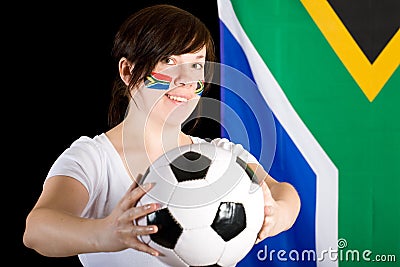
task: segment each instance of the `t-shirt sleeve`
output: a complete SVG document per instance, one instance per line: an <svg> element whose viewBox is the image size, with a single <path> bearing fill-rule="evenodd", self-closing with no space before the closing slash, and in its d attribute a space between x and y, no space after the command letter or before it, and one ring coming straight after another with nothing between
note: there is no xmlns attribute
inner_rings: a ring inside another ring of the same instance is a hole
<svg viewBox="0 0 400 267"><path fill-rule="evenodd" d="M77 140L58 157L51 167L47 175L46 181L52 177L58 175L69 176L81 182L87 189L90 195L99 188L101 182L99 179L102 177L101 172L102 174L103 159L101 151L94 142L93 140L88 137L82 137Z"/></svg>
<svg viewBox="0 0 400 267"><path fill-rule="evenodd" d="M249 163L254 163L259 164L259 161L247 150L240 144L237 144L232 142L225 138L216 138L212 140L211 139L211 143L223 148L231 151L236 155L246 162Z"/></svg>

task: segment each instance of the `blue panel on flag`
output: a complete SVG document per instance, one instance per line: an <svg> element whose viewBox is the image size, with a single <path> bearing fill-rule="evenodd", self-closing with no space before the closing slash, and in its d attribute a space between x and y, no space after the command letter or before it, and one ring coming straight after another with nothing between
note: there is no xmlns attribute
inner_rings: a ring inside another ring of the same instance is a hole
<svg viewBox="0 0 400 267"><path fill-rule="evenodd" d="M302 205L298 219L291 229L276 236L268 238L253 248L250 253L236 266L316 266L316 262L310 253L317 257L315 249L315 221L316 199L316 176L300 152L277 119L273 116L276 145L273 150L274 156L271 163L263 161L269 161L269 157L262 158L263 149L271 150L265 142L262 146L263 139L267 140L271 139L262 135L271 134L271 123L269 119L264 120L260 119L272 113L256 86L248 86L248 82L238 79L236 75L227 75L226 71L221 71L221 113L222 137L226 137L236 143L240 143L253 154L275 179L289 182L298 190ZM243 50L236 40L222 22L220 22L221 58L221 65L228 65L244 74L254 82L253 75L247 58ZM278 250L283 250L286 254L280 255L281 261L278 257ZM225 90L224 87L235 87L235 90ZM235 113L236 118L232 120L232 109ZM240 117L241 122L237 121Z"/></svg>
<svg viewBox="0 0 400 267"><path fill-rule="evenodd" d="M222 121L222 136L234 141L240 144L254 155L259 161L263 163L264 168L268 171L272 163L275 153L276 133L273 115L256 85L248 62L243 52L238 44L232 40L234 40L228 31L222 31L221 34L227 33L221 37L221 74L220 78L221 86L221 117L226 118Z"/></svg>

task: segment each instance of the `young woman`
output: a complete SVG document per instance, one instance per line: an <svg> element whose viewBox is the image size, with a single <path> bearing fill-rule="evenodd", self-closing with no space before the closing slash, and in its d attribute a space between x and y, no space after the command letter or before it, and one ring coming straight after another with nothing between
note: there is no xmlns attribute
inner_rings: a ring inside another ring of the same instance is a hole
<svg viewBox="0 0 400 267"><path fill-rule="evenodd" d="M205 69L207 62L214 62L214 45L210 33L203 23L190 13L170 5L156 5L144 9L130 16L121 26L115 37L113 55L118 63L119 74L113 88L113 96L109 112L110 130L93 137L83 136L71 144L53 164L45 180L42 192L36 204L27 217L23 243L43 255L53 257L78 256L84 266L163 266L163 262L156 260L159 252L140 241L139 236L157 232L157 225L139 226L133 223L137 219L158 209L158 205L154 203L142 206L136 205L139 199L155 185L149 184L137 187L137 180L152 162L165 152L179 146L207 141L181 132L182 124L195 109L207 79ZM264 171L255 158L240 145L218 138L210 142L229 149L246 158L258 177L263 179L262 186L265 200L264 225L259 234L259 241L289 229L297 218L300 202L296 191L290 184L277 182Z"/></svg>

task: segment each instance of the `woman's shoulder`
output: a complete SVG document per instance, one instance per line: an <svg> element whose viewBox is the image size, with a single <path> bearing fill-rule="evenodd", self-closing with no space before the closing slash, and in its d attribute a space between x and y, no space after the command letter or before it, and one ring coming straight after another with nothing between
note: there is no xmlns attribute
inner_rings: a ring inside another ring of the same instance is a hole
<svg viewBox="0 0 400 267"><path fill-rule="evenodd" d="M85 157L89 155L93 156L97 155L101 157L104 153L108 144L107 145L107 140L105 135L104 134L100 134L93 137L87 136L81 136L74 140L70 145L64 152L63 154L76 157Z"/></svg>
<svg viewBox="0 0 400 267"><path fill-rule="evenodd" d="M212 144L218 147L221 147L232 152L243 159L247 162L251 162L258 163L257 159L246 149L244 148L242 144L233 142L232 141L228 139L223 137L211 138L203 138L191 136L193 143L197 144L198 143L203 143L207 142Z"/></svg>
<svg viewBox="0 0 400 267"><path fill-rule="evenodd" d="M203 138L194 136L190 136L193 142L193 143L197 144L198 143L206 143L206 142L214 144L218 146L229 147L227 146L231 147L237 145L242 146L239 144L237 144L233 142L226 138L221 137L211 138Z"/></svg>
<svg viewBox="0 0 400 267"><path fill-rule="evenodd" d="M103 132L102 134L96 135L92 137L84 135L85 136L81 136L73 141L70 147L92 147L98 149L102 147L107 145L107 138Z"/></svg>
<svg viewBox="0 0 400 267"><path fill-rule="evenodd" d="M210 143L218 147L221 147L225 149L233 151L244 150L243 146L241 144L235 143L226 138L221 137L213 138L203 138L191 136L192 140L194 144L203 143Z"/></svg>

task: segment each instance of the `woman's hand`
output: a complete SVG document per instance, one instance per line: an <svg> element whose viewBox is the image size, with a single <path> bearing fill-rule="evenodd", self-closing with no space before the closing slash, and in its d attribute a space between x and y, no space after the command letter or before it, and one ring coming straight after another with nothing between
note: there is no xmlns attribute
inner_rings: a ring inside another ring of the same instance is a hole
<svg viewBox="0 0 400 267"><path fill-rule="evenodd" d="M155 203L148 204L141 206L135 206L141 197L153 187L153 184L145 184L142 186L138 186L134 183L122 198L109 216L105 219L108 225L108 235L105 235L102 240L104 241L103 250L108 251L119 251L128 248L132 248L158 257L159 252L141 241L139 238L140 235L147 235L155 233L159 230L155 225L140 226L135 224L136 220L143 216L155 211L159 208L159 204Z"/></svg>
<svg viewBox="0 0 400 267"><path fill-rule="evenodd" d="M286 182L279 182L272 177L263 169L261 165L249 163L249 167L254 171L263 191L264 199L264 221L261 229L259 232L256 242L257 243L268 237L276 235L291 228L294 223L295 222L300 211L300 205L301 205L299 196L295 188L290 184Z"/></svg>
<svg viewBox="0 0 400 267"><path fill-rule="evenodd" d="M270 190L265 182L262 182L261 185L263 191L264 197L264 220L263 225L258 235L256 243L258 243L264 239L268 237L273 236L281 232L287 228L286 222L285 224L285 219L283 218L284 212L282 212L283 207L281 207L279 202L274 200Z"/></svg>

